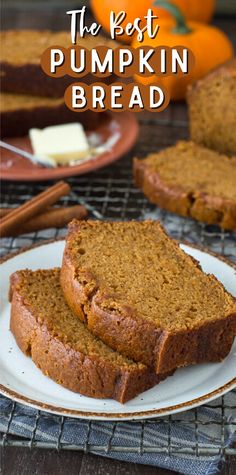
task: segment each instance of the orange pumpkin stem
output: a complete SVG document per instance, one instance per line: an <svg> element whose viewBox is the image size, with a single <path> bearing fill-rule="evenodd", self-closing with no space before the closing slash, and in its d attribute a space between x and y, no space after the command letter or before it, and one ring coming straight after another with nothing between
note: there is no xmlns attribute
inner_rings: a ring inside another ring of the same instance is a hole
<svg viewBox="0 0 236 475"><path fill-rule="evenodd" d="M184 16L181 11L177 6L170 2L165 0L155 0L154 3L155 6L163 8L170 12L170 13L174 18L176 22L176 26L175 27L172 31L174 32L172 33L182 34L186 34L191 33L192 30L189 28L187 24Z"/></svg>

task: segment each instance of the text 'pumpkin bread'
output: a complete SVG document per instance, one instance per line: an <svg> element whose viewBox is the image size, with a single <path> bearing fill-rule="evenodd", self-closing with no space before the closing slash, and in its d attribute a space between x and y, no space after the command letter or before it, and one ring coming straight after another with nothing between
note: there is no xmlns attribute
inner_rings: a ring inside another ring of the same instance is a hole
<svg viewBox="0 0 236 475"><path fill-rule="evenodd" d="M226 229L236 230L236 157L229 158L216 152L189 141L180 141L175 145L167 148L157 153L152 153L142 160L134 159L134 178L136 185L140 188L150 201L165 209L183 216L191 217L200 221L218 225Z"/></svg>
<svg viewBox="0 0 236 475"><path fill-rule="evenodd" d="M21 350L27 355L31 356L35 364L48 376L64 387L87 396L99 398L112 398L123 403L158 383L169 374L163 375L160 378L144 365L132 361L109 348L91 333L88 329L71 311L65 301L60 286L60 269L34 271L26 270L15 272L11 277L11 287L10 296L12 300L10 328Z"/></svg>
<svg viewBox="0 0 236 475"><path fill-rule="evenodd" d="M158 222L103 222L89 221L84 223L74 220L70 225L65 249L61 274L61 283L67 302L80 319L86 322L90 330L108 345L123 354L152 367L159 374L169 371L181 366L203 362L220 361L229 353L236 333L236 301L213 276L204 274L196 261L182 251L176 243L168 237Z"/></svg>

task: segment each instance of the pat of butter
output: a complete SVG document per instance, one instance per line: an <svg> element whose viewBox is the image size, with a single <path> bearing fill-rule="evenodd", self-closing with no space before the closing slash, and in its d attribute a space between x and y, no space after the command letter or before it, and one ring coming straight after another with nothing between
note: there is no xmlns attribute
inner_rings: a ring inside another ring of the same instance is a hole
<svg viewBox="0 0 236 475"><path fill-rule="evenodd" d="M54 162L55 165L63 165L84 158L88 154L89 146L83 127L80 123L69 123L60 125L50 126L43 129L38 129L34 128L29 130L29 135L34 154L47 162Z"/></svg>

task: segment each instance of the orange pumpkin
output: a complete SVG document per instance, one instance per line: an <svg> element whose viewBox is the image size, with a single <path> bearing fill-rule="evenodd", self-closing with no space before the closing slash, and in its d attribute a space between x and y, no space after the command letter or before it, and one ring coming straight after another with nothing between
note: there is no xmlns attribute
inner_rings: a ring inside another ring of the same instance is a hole
<svg viewBox="0 0 236 475"><path fill-rule="evenodd" d="M197 0L172 0L172 3L180 9L187 20L191 20L199 22L209 22L212 18L215 10L216 0L203 0L205 1ZM170 14L167 10L162 8L158 8L158 16L161 18L170 18Z"/></svg>
<svg viewBox="0 0 236 475"><path fill-rule="evenodd" d="M154 82L158 84L166 87L170 94L171 100L181 100L185 98L188 85L194 81L202 77L210 70L225 62L233 56L233 47L227 36L218 28L204 24L190 21L186 24L185 20L179 9L168 2L163 0L159 3L165 5L165 8L170 8L171 12L175 15L175 20L158 20L160 27L159 31L154 39L150 39L146 32L144 40L141 44L135 38L131 45L136 48L144 45L152 47L156 47L162 45L172 47L179 45L189 48L193 53L195 57L195 64L192 73L183 76L175 75L170 76L142 77L136 75L134 79L143 84L149 84Z"/></svg>
<svg viewBox="0 0 236 475"><path fill-rule="evenodd" d="M143 18L147 13L147 11L151 4L153 0L91 0L90 4L94 15L98 23L102 25L103 29L110 33L110 12L113 11L117 14L121 11L126 11L126 17L122 24L123 29L129 22L132 23L136 17ZM132 39L133 38L124 34L115 38L119 41L122 41L126 43L131 43Z"/></svg>
<svg viewBox="0 0 236 475"><path fill-rule="evenodd" d="M114 11L116 14L121 11L126 11L126 17L122 24L124 28L129 22L133 23L134 19L138 17L143 18L146 14L148 9L152 8L154 13L160 18L170 18L171 16L167 10L160 7L155 6L155 0L91 0L91 8L96 19L109 34L110 30L110 11ZM216 0L204 0L204 6L202 0L172 0L172 3L178 6L183 13L186 19L197 21L208 22L212 17L214 12ZM117 37L117 39L131 44L132 38L124 34L125 35Z"/></svg>

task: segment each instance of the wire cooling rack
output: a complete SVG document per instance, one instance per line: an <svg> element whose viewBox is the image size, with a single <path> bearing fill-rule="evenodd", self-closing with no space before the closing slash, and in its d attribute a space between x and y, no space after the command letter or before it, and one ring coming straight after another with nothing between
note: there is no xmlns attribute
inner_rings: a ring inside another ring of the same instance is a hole
<svg viewBox="0 0 236 475"><path fill-rule="evenodd" d="M236 235L213 226L205 225L192 220L179 217L159 209L149 203L143 195L134 185L132 179L132 156L142 157L151 152L172 144L178 139L185 139L188 135L185 107L180 105L176 108L172 107L160 115L142 114L139 138L135 150L124 158L111 166L89 175L68 179L73 191L69 196L61 200L61 204L70 205L80 203L86 206L92 219L114 220L143 219L148 218L159 219L169 234L174 238L196 244L200 244L215 252L225 256L232 261L236 261ZM117 442L116 435L120 422L114 423L109 422L109 427L113 424L109 440L99 445L94 444L90 439L91 431L94 423L90 421L79 421L85 428L85 437L83 443L77 444L63 442L63 430L69 419L63 417L48 415L40 411L34 411L33 416L32 429L28 438L21 438L10 434L16 410L19 417L19 411L24 415L25 407L10 401L3 415L6 422L6 430L0 434L0 445L9 445L30 447L38 447L88 451L104 454L119 452L141 453L161 453L167 456L181 454L204 455L209 456L227 454L236 454L236 449L235 445L228 447L227 441L229 434L229 428L236 430L236 390L231 392L211 403L187 412L159 419L160 423L165 424L167 429L167 438L160 444L144 444L144 431L157 421L149 420L134 423L136 428L140 424L140 435L132 446L122 446ZM10 182L2 184L2 206L16 206L48 187L48 183L16 183ZM64 236L66 229L42 231L14 238L2 238L1 249L1 255L17 250L23 246L31 245L45 239ZM52 441L39 441L36 436L38 427L44 418L52 418L58 423L57 437ZM172 428L181 425L194 428L194 438L193 442L180 446L176 443ZM209 439L207 443L199 442L201 433L208 434ZM202 410L211 415L202 418Z"/></svg>
<svg viewBox="0 0 236 475"><path fill-rule="evenodd" d="M26 413L26 409L20 404L10 401L4 415L7 421L7 427L5 432L0 434L0 446L20 446L30 448L34 447L51 449L80 450L106 455L118 453L149 454L164 454L168 456L186 455L199 456L236 455L235 443L228 446L228 439L236 429L236 418L231 415L236 413L236 390L233 391L211 403L180 414L159 418L158 423L165 427L166 436L158 443L145 443L145 432L150 431L157 423L157 419L148 419L144 421L124 422L105 422L101 423L83 420L76 420L76 431L83 431L83 443L73 443L65 442L63 435L68 423L74 420L67 417L55 416L35 409L30 416L27 410L28 423L30 423L30 437L24 439L10 434L16 413L18 421ZM50 440L42 441L37 438L38 431L43 423L56 424L56 433ZM103 429L108 424L108 437L99 444L93 442L91 436L93 429L97 430L100 423ZM180 427L184 430L191 430L193 435L186 445L177 440L175 429ZM139 435L132 438L132 443L128 443L126 439L123 445L118 434L120 430L124 430L124 424L128 424L130 432Z"/></svg>

